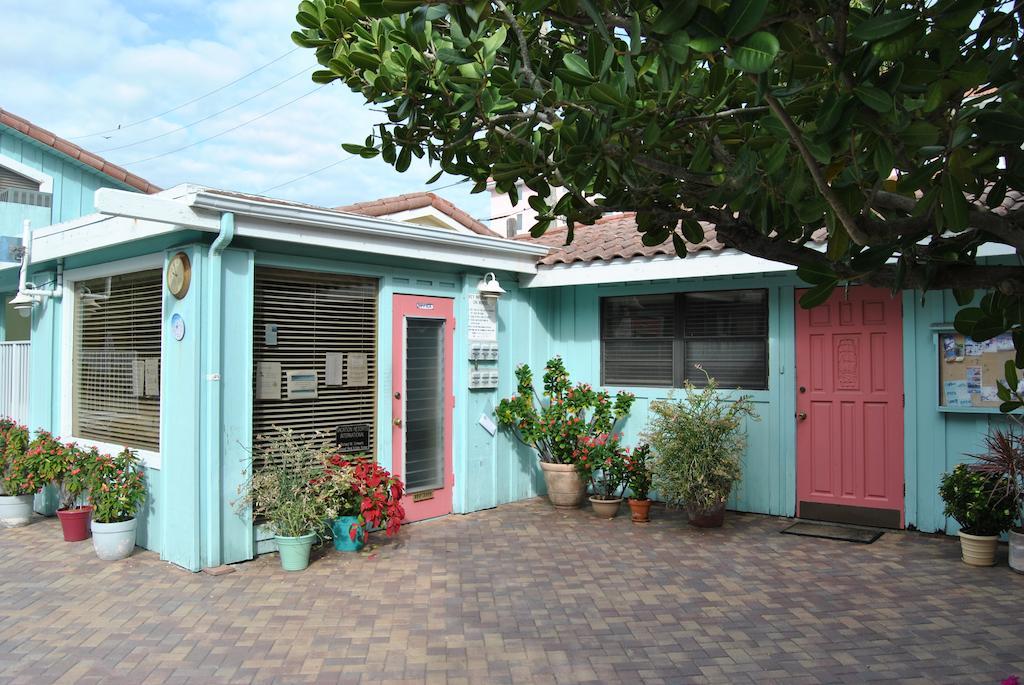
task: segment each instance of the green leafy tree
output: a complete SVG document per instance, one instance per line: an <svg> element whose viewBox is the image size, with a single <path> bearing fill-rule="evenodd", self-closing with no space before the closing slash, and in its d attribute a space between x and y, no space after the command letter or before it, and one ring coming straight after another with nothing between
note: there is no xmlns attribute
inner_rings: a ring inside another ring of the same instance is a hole
<svg viewBox="0 0 1024 685"><path fill-rule="evenodd" d="M672 241L679 256L686 256L684 240L702 240L701 221L715 223L720 240L746 253L797 266L801 277L813 285L801 301L805 307L824 302L835 287L852 281L890 288L955 289L961 304L976 302L975 288L985 297L957 317L957 328L981 341L1010 329L1024 363L1024 266L978 262L978 247L988 241L1024 250L1024 210L1004 210L1003 199L1024 189L1024 93L1021 32L1024 4L989 0L867 1L715 0L466 0L455 2L400 0L305 0L298 5L296 43L314 50L322 69L312 74L315 82L341 81L384 114L366 141L344 147L364 157L380 156L401 172L423 157L443 172L471 179L482 192L489 178L516 203L524 183L541 218L531 231L538 236L558 217L568 221L568 237L609 211L635 211L645 244ZM821 228L829 233L825 252L807 246L809 236Z"/></svg>

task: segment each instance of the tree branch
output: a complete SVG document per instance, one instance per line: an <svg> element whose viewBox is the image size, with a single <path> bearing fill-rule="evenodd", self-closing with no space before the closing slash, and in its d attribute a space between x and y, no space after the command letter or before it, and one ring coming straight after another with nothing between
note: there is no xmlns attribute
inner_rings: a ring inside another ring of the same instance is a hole
<svg viewBox="0 0 1024 685"><path fill-rule="evenodd" d="M765 94L765 100L773 113L780 120L790 137L791 141L800 154L813 179L818 190L835 214L837 220L856 244L863 246L871 243L871 237L861 228L834 194L817 163L803 139L801 131L789 116L779 101L772 94Z"/></svg>
<svg viewBox="0 0 1024 685"><path fill-rule="evenodd" d="M1001 216L993 212L979 209L975 206L970 208L968 214L968 225L986 233L1015 249L1024 251L1024 218L1024 213L1020 210ZM895 193L879 190L871 195L871 206L911 214L917 206L917 200ZM886 228L886 223L876 222L881 228ZM892 230L893 238L897 232Z"/></svg>

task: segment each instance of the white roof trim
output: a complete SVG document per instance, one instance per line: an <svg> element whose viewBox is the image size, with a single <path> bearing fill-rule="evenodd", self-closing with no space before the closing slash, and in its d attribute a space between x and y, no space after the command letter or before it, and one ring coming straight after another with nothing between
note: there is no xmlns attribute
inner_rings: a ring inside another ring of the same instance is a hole
<svg viewBox="0 0 1024 685"><path fill-rule="evenodd" d="M26 177L40 184L40 192L53 194L53 177L37 169L33 168L5 155L0 155L0 165L18 174Z"/></svg>
<svg viewBox="0 0 1024 685"><path fill-rule="evenodd" d="M192 186L180 186L155 196L107 188L97 190L95 200L99 214L41 229L34 234L33 261L43 261L184 229L218 232L220 228L220 213L235 213L236 237L270 240L446 263L488 270L499 270L527 274L536 273L536 260L549 252L546 247L384 219L342 213L332 210L275 201L231 196Z"/></svg>
<svg viewBox="0 0 1024 685"><path fill-rule="evenodd" d="M569 285L588 285L627 282L694 278L715 276L787 271L796 271L794 266L749 255L730 248L719 251L705 250L689 255L684 259L671 255L666 255L588 262L578 262L538 267L536 275L523 279L523 286L529 288L551 287Z"/></svg>

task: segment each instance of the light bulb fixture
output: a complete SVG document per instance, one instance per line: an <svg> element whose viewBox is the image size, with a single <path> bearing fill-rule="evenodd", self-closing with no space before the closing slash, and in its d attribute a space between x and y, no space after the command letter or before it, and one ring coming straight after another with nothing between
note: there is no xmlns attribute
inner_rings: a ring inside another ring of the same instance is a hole
<svg viewBox="0 0 1024 685"><path fill-rule="evenodd" d="M27 318L31 316L32 310L37 301L36 297L19 292L9 303L15 311L17 311L22 317Z"/></svg>
<svg viewBox="0 0 1024 685"><path fill-rule="evenodd" d="M477 289L481 296L486 298L496 299L507 292L501 286L493 272L488 272L478 284Z"/></svg>

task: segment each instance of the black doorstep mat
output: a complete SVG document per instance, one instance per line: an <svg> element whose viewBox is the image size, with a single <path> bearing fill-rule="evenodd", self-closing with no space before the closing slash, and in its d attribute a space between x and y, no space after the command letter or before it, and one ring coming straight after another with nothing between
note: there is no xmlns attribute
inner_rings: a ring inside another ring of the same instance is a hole
<svg viewBox="0 0 1024 685"><path fill-rule="evenodd" d="M781 533L787 534L868 544L875 542L883 534L882 530L863 528L825 523L800 521L782 530Z"/></svg>

